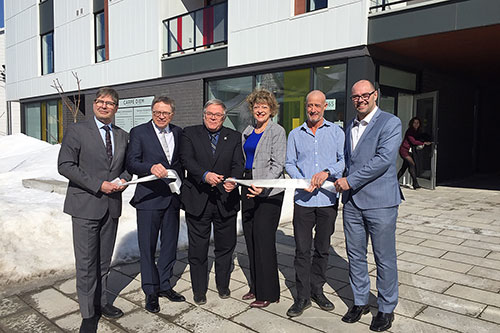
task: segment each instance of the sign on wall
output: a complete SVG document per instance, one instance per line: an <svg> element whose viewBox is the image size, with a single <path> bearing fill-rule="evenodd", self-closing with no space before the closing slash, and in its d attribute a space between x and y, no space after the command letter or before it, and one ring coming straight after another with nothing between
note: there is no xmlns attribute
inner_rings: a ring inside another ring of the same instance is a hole
<svg viewBox="0 0 500 333"><path fill-rule="evenodd" d="M128 132L134 127L141 124L151 120L151 104L155 96L148 96L146 97L139 97L119 100L119 107L118 111L115 116L115 124L120 127L124 130Z"/></svg>

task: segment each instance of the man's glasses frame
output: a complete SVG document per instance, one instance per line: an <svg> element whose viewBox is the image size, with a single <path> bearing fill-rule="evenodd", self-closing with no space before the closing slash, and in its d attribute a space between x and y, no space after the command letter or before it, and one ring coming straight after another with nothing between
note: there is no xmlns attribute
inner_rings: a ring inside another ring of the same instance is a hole
<svg viewBox="0 0 500 333"><path fill-rule="evenodd" d="M153 109L152 113L153 115L158 117L160 116L167 117L171 117L174 113L175 112L167 111L154 111Z"/></svg>
<svg viewBox="0 0 500 333"><path fill-rule="evenodd" d="M118 104L117 103L110 101L104 101L100 99L95 99L94 101L97 106L100 107L104 106L105 104L108 107L114 107Z"/></svg>
<svg viewBox="0 0 500 333"><path fill-rule="evenodd" d="M204 112L204 115L209 118L212 117L214 117L218 119L224 118L226 116L225 113L216 113L208 112Z"/></svg>
<svg viewBox="0 0 500 333"><path fill-rule="evenodd" d="M373 94L377 91L375 90L371 91L373 92L366 93L359 95L351 95L350 98L353 101L357 101L361 99L364 100L368 100L371 96Z"/></svg>

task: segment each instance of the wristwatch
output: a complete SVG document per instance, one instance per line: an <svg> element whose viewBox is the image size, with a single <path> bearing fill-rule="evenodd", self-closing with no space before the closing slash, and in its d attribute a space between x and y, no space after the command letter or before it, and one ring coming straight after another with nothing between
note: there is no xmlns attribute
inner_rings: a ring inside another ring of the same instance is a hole
<svg viewBox="0 0 500 333"><path fill-rule="evenodd" d="M329 175L327 176L331 176L331 174L329 170L330 169L324 169L323 172L325 172Z"/></svg>

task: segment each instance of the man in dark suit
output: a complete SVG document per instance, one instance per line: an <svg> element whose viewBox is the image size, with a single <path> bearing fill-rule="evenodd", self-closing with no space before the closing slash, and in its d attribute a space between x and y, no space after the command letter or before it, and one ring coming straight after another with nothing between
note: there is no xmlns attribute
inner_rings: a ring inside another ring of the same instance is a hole
<svg viewBox="0 0 500 333"><path fill-rule="evenodd" d="M354 297L354 305L342 318L343 322L352 323L357 322L363 314L369 313L370 283L366 259L368 239L370 236L377 269L378 313L372 320L370 329L374 331L385 331L391 327L394 316L393 312L398 302L398 282L395 240L396 223L398 208L402 197L396 174L396 160L401 139L401 122L397 117L378 108L376 104L378 93L373 84L366 80L361 80L353 85L351 98L358 115L347 125L345 151L346 168L345 177L339 179L334 183L338 191L342 192L344 229L349 266L349 278Z"/></svg>
<svg viewBox="0 0 500 333"><path fill-rule="evenodd" d="M76 279L78 299L83 319L80 332L95 332L100 315L112 318L118 318L124 314L121 310L108 303L106 291L106 283L115 242L118 222L122 207L121 192L125 189L117 179L123 182L131 178L125 170L125 156L128 139L128 133L111 123L118 108L118 94L112 88L100 88L97 93L93 105L94 117L86 121L70 125L64 135L58 160L58 172L69 180L68 188L63 211L72 216L74 249L76 265Z"/></svg>
<svg viewBox="0 0 500 333"><path fill-rule="evenodd" d="M133 128L130 133L130 141L127 153L127 170L132 174L142 177L152 174L162 179L137 184L134 196L129 203L137 209L137 220L138 240L140 252L141 276L142 288L146 296L146 310L155 313L160 311L158 296L163 296L174 302L183 302L185 298L173 290L170 281L175 263L179 230L179 220L180 200L177 194L172 193L169 184L174 180L165 178L168 173L167 169L174 169L180 177L184 176L179 156L179 149L182 130L171 123L175 110L174 101L166 96L157 96L152 103L152 120ZM154 261L159 233L161 244L160 253L157 265Z"/></svg>
<svg viewBox="0 0 500 333"><path fill-rule="evenodd" d="M224 299L230 297L229 283L231 271L232 256L236 243L236 217L240 207L239 194L234 183L223 183L224 179L228 177L241 178L244 167L244 161L241 144L241 133L222 126L226 116L226 108L222 101L215 99L208 101L205 105L203 113L203 125L192 126L184 129L181 146L181 162L188 173L181 190L182 203L185 210L188 229L189 245L188 255L190 266L191 280L195 304L206 304L206 293L208 286L208 265L207 260L211 228L212 223L214 228L214 243L216 284L220 298Z"/></svg>

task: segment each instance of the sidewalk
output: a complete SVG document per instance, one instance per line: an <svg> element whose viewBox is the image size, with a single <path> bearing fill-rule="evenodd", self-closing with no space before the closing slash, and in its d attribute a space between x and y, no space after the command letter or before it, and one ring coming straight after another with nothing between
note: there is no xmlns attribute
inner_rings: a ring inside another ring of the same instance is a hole
<svg viewBox="0 0 500 333"><path fill-rule="evenodd" d="M446 187L440 186L435 191L402 189L407 200L400 206L397 231L397 243L400 287L400 298L391 332L500 332L500 191ZM280 225L277 236L278 259L282 290L280 302L263 309L251 309L248 305L251 301L242 301L241 297L247 290L248 261L243 235L238 238L231 283L231 299L219 300L215 287L212 267L207 304L197 307L192 300L186 250L179 252L175 271L177 282L175 289L186 297L187 302L175 303L160 298L161 312L155 315L144 310L144 296L140 288L139 263L114 267L108 283L118 295L114 304L125 312L124 316L116 320L100 319L99 332L350 332L368 332L372 315L365 315L357 324L345 324L340 319L352 303L352 295L349 284L341 213L339 215L332 241L325 293L336 306L332 312L321 311L315 304L301 316L291 319L286 316L287 309L293 303L295 274L293 267L294 245L292 224L288 222ZM23 290L0 301L0 332L77 332L81 321L76 300L75 280L71 278L34 290ZM368 258L372 281L372 305L375 305L375 266L371 252Z"/></svg>

